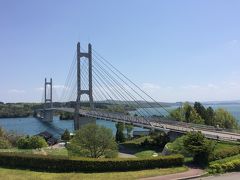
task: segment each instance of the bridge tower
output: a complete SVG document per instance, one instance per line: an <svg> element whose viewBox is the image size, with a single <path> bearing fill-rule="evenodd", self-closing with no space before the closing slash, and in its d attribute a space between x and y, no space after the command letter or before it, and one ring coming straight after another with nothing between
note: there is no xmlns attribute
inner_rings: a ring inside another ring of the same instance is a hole
<svg viewBox="0 0 240 180"><path fill-rule="evenodd" d="M77 130L79 129L81 125L88 123L95 122L95 120L91 118L81 117L79 116L79 112L81 104L81 96L85 94L88 95L89 99L90 106L90 110L93 110L94 108L93 98L92 79L92 47L90 43L88 45L88 52L81 52L80 43L79 41L77 44L77 95L75 111L74 120L74 129ZM88 61L88 89L82 89L81 82L82 78L81 77L81 61L84 56Z"/></svg>
<svg viewBox="0 0 240 180"><path fill-rule="evenodd" d="M43 120L48 122L52 122L53 120L53 111L52 109L53 105L52 98L52 77L49 82L48 82L46 78L45 77L44 92L44 107Z"/></svg>

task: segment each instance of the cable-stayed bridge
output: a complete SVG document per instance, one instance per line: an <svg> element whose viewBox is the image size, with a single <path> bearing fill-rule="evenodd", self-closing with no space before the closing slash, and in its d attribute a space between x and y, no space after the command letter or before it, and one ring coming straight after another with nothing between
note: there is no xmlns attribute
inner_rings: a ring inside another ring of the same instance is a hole
<svg viewBox="0 0 240 180"><path fill-rule="evenodd" d="M43 109L38 110L38 116L44 120L42 121L52 122L54 111L59 111L73 113L74 115L74 128L75 130L79 129L82 124L89 122L94 122L96 118L116 122L121 122L144 128L160 130L170 133L180 134L192 131L200 131L207 137L212 139L233 140L233 141L240 140L240 134L233 133L223 129L219 130L212 126L200 125L176 121L169 118L169 111L162 105L155 100L136 84L122 73L96 51L92 48L91 44L88 45L88 49L87 51L80 47L80 43L78 43L76 52L73 59L61 94L58 98L57 102L72 102L72 108L67 107L53 107L53 92L54 90L52 80L51 78L49 82L45 79L43 98ZM137 116L122 113L118 113L118 109L113 108L110 113L106 108L100 108L97 106L103 104L103 102L108 102L111 106L116 108L127 107L135 109L140 109ZM159 115L155 117L149 110L149 108ZM89 106L82 106L88 102Z"/></svg>

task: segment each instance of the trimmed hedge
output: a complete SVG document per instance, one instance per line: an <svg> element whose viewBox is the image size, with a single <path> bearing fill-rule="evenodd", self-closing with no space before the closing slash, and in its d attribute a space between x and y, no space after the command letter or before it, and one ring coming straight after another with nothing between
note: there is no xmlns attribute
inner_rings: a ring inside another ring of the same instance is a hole
<svg viewBox="0 0 240 180"><path fill-rule="evenodd" d="M239 171L240 169L240 155L236 155L238 156L229 157L231 158L226 158L222 160L220 160L210 163L209 167L209 171L212 173L221 173L233 171Z"/></svg>
<svg viewBox="0 0 240 180"><path fill-rule="evenodd" d="M219 150L213 153L214 154L210 157L210 161L213 161L218 160L229 157L236 155L238 155L240 152L240 146L232 146L234 147L230 147L223 149Z"/></svg>
<svg viewBox="0 0 240 180"><path fill-rule="evenodd" d="M102 172L121 171L138 170L160 168L166 168L171 167L182 166L185 158L181 155L161 156L156 158L140 159L96 159L69 159L61 157L54 157L35 155L27 155L15 153L0 153L0 166L15 168L21 168L26 169L46 171L53 172Z"/></svg>

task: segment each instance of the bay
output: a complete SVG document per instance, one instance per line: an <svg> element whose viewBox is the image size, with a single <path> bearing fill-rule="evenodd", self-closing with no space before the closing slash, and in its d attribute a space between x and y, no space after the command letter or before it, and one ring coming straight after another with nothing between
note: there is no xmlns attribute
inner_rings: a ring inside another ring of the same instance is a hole
<svg viewBox="0 0 240 180"><path fill-rule="evenodd" d="M50 133L54 134L55 137L59 137L63 133L65 129L67 129L71 132L75 131L74 130L73 124L73 120L60 120L58 116L55 116L52 123L46 123L32 117L22 118L4 118L0 119L0 126L6 130L9 131L19 134L26 135L35 135L41 132L46 131L50 132ZM130 113L135 114L145 114L145 115L149 114L154 115L162 115L160 114L166 115L168 114L167 111L172 111L174 109L179 107L177 106L173 106L169 107L166 107L166 112L164 109L160 108L149 108L139 109ZM206 105L205 107L211 106L213 109L222 108L228 111L240 122L240 105L238 104L231 104L223 105L219 104L219 105L214 104L212 105ZM115 135L116 131L115 123L110 121L106 121L97 119L96 123L103 126L111 129L113 134ZM134 131L143 131L144 129L136 127L135 126ZM146 112L144 111L148 111L148 113L146 114Z"/></svg>

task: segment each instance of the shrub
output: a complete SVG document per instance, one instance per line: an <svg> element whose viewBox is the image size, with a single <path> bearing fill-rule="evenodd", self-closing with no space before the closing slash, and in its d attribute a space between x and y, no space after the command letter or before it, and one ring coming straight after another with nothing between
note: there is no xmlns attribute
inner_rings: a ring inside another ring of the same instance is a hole
<svg viewBox="0 0 240 180"><path fill-rule="evenodd" d="M218 160L210 163L209 167L209 171L212 173L221 173L233 171L239 171L240 169L240 155L236 155L238 156L234 156L227 158L226 158L222 160Z"/></svg>
<svg viewBox="0 0 240 180"><path fill-rule="evenodd" d="M238 155L240 152L240 146L234 146L230 147L227 147L223 149L215 151L211 156L209 160L211 161L218 160L228 157L235 156L233 155Z"/></svg>
<svg viewBox="0 0 240 180"><path fill-rule="evenodd" d="M117 145L112 134L111 130L102 126L99 126L95 124L88 124L84 126L78 131L76 131L76 133L72 140L70 141L70 145L66 147L70 153L70 154L83 156L95 158L98 158L102 156L105 156L107 151L116 151L117 149Z"/></svg>
<svg viewBox="0 0 240 180"><path fill-rule="evenodd" d="M150 137L145 139L140 145L143 147L147 148L151 147L149 148L154 148L154 149L158 148L159 149L163 149L164 147L170 140L169 136L165 133L160 131L155 131L150 133Z"/></svg>
<svg viewBox="0 0 240 180"><path fill-rule="evenodd" d="M32 136L32 137L27 136L25 137L21 137L17 142L17 147L20 149L35 149L45 147L47 147L47 143L46 143L45 139L41 138L43 137L36 136Z"/></svg>
<svg viewBox="0 0 240 180"><path fill-rule="evenodd" d="M9 141L8 140L1 137L0 138L0 149L7 149L11 147L11 145Z"/></svg>
<svg viewBox="0 0 240 180"><path fill-rule="evenodd" d="M208 163L209 159L211 156L215 147L215 143L214 145L213 141L207 140L201 132L189 132L183 142L185 148L189 153L193 155L194 161L196 163L200 165L205 165Z"/></svg>
<svg viewBox="0 0 240 180"><path fill-rule="evenodd" d="M13 147L17 147L17 142L22 136L19 135L15 133L11 132L12 133L7 133L5 136L5 137L10 143Z"/></svg>
<svg viewBox="0 0 240 180"><path fill-rule="evenodd" d="M18 139L17 143L17 147L20 149L29 149L29 137L20 137L22 138Z"/></svg>
<svg viewBox="0 0 240 180"><path fill-rule="evenodd" d="M115 139L117 143L121 143L125 141L126 140L123 132L124 130L124 124L121 122L117 122L119 123L115 123L117 124L115 125L117 130L116 133Z"/></svg>
<svg viewBox="0 0 240 180"><path fill-rule="evenodd" d="M183 143L185 138L187 137L184 135L180 137L175 140L174 142L170 143L167 144L167 147L170 152L170 153L181 154L188 157L189 156L191 155L186 151L186 150Z"/></svg>
<svg viewBox="0 0 240 180"><path fill-rule="evenodd" d="M70 133L67 128L62 135L61 138L61 139L65 141L69 141L71 138Z"/></svg>
<svg viewBox="0 0 240 180"><path fill-rule="evenodd" d="M54 157L35 155L31 155L15 153L0 153L0 162L1 166L17 168L22 168L36 170L40 170L52 172L103 172L120 171L141 170L146 169L163 168L181 166L183 165L184 157L181 155L161 156L156 158L140 159L80 159L70 159L62 157Z"/></svg>
<svg viewBox="0 0 240 180"><path fill-rule="evenodd" d="M152 140L151 142L152 146L155 146L161 149L163 149L166 144L170 141L170 139L168 135L166 133L162 132L154 131L156 132L152 132L150 135L150 136Z"/></svg>
<svg viewBox="0 0 240 180"><path fill-rule="evenodd" d="M37 136L33 136L30 138L29 147L30 149L34 149L46 147L48 146L47 143L43 137Z"/></svg>

